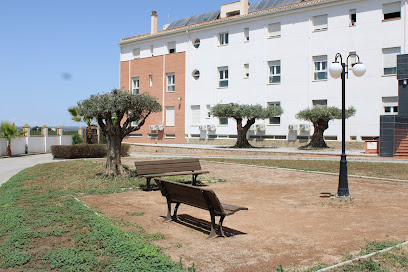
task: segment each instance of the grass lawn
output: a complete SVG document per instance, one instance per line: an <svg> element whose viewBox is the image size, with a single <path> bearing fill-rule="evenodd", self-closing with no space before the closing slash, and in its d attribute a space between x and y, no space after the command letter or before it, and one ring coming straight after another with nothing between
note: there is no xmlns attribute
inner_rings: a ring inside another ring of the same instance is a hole
<svg viewBox="0 0 408 272"><path fill-rule="evenodd" d="M293 169L334 173L339 173L339 167L340 163L336 161L303 160L279 160L257 159L223 159L213 158L211 159L204 159L207 160L225 162L272 167ZM388 163L366 162L358 162L348 161L348 174L353 175L384 178L395 179L408 180L408 164L398 163Z"/></svg>
<svg viewBox="0 0 408 272"><path fill-rule="evenodd" d="M104 168L102 164L83 160L78 160L39 165L25 170L16 175L0 187L0 271L45 271L49 270L68 271L187 271L182 266L181 262L174 262L164 255L160 247L154 245L149 241L165 238L160 234L147 235L143 229L138 225L98 215L91 209L78 202L74 197L89 194L108 194L137 189L144 180L132 178L123 178L109 179L103 177Z"/></svg>

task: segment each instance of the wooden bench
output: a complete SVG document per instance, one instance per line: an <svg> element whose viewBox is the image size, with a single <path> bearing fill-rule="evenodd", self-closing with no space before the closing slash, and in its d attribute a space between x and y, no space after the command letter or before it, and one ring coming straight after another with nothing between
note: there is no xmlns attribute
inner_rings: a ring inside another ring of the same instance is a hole
<svg viewBox="0 0 408 272"><path fill-rule="evenodd" d="M169 176L188 175L192 175L192 185L196 186L197 175L209 173L208 171L202 171L199 159L195 158L189 159L181 159L163 160L143 161L139 161L135 162L135 165L137 173L140 177L146 177L146 190L150 190L150 182L151 178L158 177Z"/></svg>
<svg viewBox="0 0 408 272"><path fill-rule="evenodd" d="M162 195L166 197L167 201L168 210L166 218L163 222L173 221L178 221L177 211L181 203L210 211L211 221L211 231L208 238L212 238L218 236L217 231L219 230L221 236L225 236L222 227L225 216L231 215L240 210L248 210L248 208L244 207L221 203L215 193L211 190L179 183L164 180L155 178L155 181L161 191ZM215 217L220 215L219 225L219 229L216 231ZM171 206L172 202L176 204L173 215L171 215Z"/></svg>

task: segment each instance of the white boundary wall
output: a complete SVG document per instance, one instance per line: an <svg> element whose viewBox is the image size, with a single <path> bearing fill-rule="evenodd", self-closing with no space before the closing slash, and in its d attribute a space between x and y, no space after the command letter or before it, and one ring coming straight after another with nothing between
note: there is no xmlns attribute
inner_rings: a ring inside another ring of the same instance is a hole
<svg viewBox="0 0 408 272"><path fill-rule="evenodd" d="M51 152L51 145L72 145L72 135L63 136L47 136L49 137L40 136L22 137L18 139L13 139L11 143L11 147L12 155L18 155L26 153L26 144L28 147L28 153L47 153ZM7 142L5 138L0 138L0 156L4 156L6 152L7 146Z"/></svg>

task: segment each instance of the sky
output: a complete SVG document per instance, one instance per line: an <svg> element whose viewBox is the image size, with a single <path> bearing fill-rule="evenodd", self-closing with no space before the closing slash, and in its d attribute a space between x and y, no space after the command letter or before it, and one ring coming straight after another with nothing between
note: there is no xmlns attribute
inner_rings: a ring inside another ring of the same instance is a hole
<svg viewBox="0 0 408 272"><path fill-rule="evenodd" d="M166 1L162 0L115 0L35 0L0 0L0 121L8 121L20 126L27 124L32 127L37 126L78 126L72 119L67 110L70 106L75 106L77 102L88 98L93 94L108 92L119 85L119 57L120 49L118 45L120 39L150 32L150 16L152 11L157 11L159 28L173 20L220 9L220 5L234 1L222 0L193 1L189 0Z"/></svg>

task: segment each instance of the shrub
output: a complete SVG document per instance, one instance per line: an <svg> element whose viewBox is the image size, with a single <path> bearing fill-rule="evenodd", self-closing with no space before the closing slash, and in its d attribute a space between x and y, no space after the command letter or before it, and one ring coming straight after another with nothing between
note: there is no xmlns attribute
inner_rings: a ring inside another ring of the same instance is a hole
<svg viewBox="0 0 408 272"><path fill-rule="evenodd" d="M129 156L129 152L131 145L129 144L123 144L122 142L121 147L120 155L123 157L125 157Z"/></svg>
<svg viewBox="0 0 408 272"><path fill-rule="evenodd" d="M67 146L62 145L51 146L51 151L54 157L54 158L63 159L87 158L102 158L106 156L107 150L106 145L83 144L75 144L77 145Z"/></svg>
<svg viewBox="0 0 408 272"><path fill-rule="evenodd" d="M51 151L55 159L65 159L88 158L101 158L106 157L107 153L107 145L95 144L86 144L82 143L80 144L76 144L71 146L65 145L57 145L51 146ZM121 144L121 156L129 156L130 144Z"/></svg>
<svg viewBox="0 0 408 272"><path fill-rule="evenodd" d="M83 143L83 138L77 133L75 133L72 137L72 141L73 145L79 144Z"/></svg>

